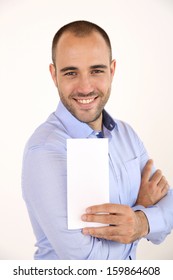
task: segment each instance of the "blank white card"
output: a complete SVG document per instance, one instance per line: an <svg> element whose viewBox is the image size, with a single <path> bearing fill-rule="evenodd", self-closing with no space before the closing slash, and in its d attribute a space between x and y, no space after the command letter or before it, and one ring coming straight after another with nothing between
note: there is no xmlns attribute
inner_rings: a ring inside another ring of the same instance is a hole
<svg viewBox="0 0 173 280"><path fill-rule="evenodd" d="M90 226L101 226L101 224L84 222L81 219L82 214L84 214L87 207L94 205L101 204L109 202L109 175L108 152L108 139L104 138L97 139L68 139L67 142L67 195L68 225L68 229L76 229L85 227Z"/></svg>

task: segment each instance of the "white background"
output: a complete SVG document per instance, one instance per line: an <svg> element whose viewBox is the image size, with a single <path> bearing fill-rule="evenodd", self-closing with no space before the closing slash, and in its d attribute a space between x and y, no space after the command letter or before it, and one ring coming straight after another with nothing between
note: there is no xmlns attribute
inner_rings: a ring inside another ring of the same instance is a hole
<svg viewBox="0 0 173 280"><path fill-rule="evenodd" d="M103 27L108 33L111 39L113 48L113 56L117 61L117 68L112 89L112 95L107 107L110 113L115 117L130 123L142 139L157 167L162 170L173 187L172 165L173 145L173 119L172 115L173 107L173 0L89 0L85 1L77 0L68 1L50 0L0 0L0 93L1 97L0 122L1 133L0 140L0 253L0 259L32 259L33 257L35 239L32 230L21 192L21 176L22 156L25 143L35 128L46 119L51 112L55 110L59 99L48 70L48 66L51 61L51 42L56 31L63 25L74 20L83 19L92 21ZM145 240L141 242L137 252L137 259L173 259L173 233L160 245L153 245Z"/></svg>

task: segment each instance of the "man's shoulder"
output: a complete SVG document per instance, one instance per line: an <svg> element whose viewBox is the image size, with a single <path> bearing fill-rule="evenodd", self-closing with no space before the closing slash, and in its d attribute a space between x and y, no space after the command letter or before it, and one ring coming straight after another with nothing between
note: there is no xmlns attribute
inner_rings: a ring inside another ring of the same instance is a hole
<svg viewBox="0 0 173 280"><path fill-rule="evenodd" d="M38 149L52 149L54 150L63 145L67 136L67 134L62 124L56 117L54 113L52 113L45 122L38 126L28 140L25 149L29 150Z"/></svg>
<svg viewBox="0 0 173 280"><path fill-rule="evenodd" d="M121 133L129 133L136 134L135 130L134 129L131 124L130 124L127 122L123 120L114 118L114 122L116 123L117 130Z"/></svg>

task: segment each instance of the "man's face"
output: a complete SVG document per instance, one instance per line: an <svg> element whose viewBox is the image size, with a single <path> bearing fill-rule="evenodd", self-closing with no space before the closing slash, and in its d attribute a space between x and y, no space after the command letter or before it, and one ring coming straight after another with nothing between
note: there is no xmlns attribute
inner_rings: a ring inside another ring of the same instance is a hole
<svg viewBox="0 0 173 280"><path fill-rule="evenodd" d="M75 117L80 121L86 123L96 130L100 130L102 121L102 111L110 95L111 88L111 84L115 69L115 61L110 62L110 53L105 41L99 33L95 32L85 37L75 37L72 33L66 32L61 37L57 45L56 52L56 68L51 63L50 67L50 71L55 84L58 90L61 101L70 112Z"/></svg>

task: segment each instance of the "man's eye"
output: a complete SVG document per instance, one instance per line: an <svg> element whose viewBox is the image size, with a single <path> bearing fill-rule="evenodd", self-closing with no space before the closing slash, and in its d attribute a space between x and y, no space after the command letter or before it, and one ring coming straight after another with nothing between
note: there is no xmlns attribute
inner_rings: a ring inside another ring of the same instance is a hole
<svg viewBox="0 0 173 280"><path fill-rule="evenodd" d="M76 72L68 72L63 75L67 76L75 76L76 74Z"/></svg>
<svg viewBox="0 0 173 280"><path fill-rule="evenodd" d="M93 69L91 73L93 74L97 74L104 73L104 71L103 70L95 69L94 71Z"/></svg>

